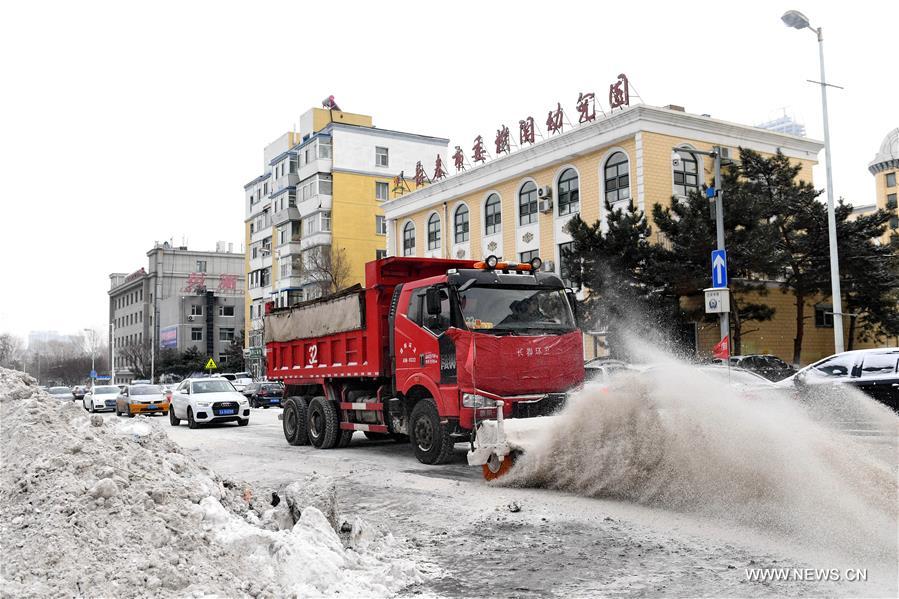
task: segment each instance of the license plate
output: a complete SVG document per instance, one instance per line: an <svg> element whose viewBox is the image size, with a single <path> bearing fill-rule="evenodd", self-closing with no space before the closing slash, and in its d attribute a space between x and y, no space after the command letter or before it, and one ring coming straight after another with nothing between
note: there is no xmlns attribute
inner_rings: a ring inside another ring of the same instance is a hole
<svg viewBox="0 0 899 599"><path fill-rule="evenodd" d="M229 415L234 414L237 412L235 410L231 409L222 409L218 411L220 415Z"/></svg>
<svg viewBox="0 0 899 599"><path fill-rule="evenodd" d="M154 411L158 409L156 406L155 406L150 405L145 407L145 411Z"/></svg>

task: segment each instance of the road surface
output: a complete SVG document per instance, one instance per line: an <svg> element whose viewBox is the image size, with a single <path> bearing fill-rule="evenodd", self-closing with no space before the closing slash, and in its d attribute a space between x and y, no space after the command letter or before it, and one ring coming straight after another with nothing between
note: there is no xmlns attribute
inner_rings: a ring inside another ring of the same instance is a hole
<svg viewBox="0 0 899 599"><path fill-rule="evenodd" d="M423 594L453 597L612 596L792 596L834 594L874 595L879 589L828 582L748 582L746 567L831 567L824 557L727 523L615 501L586 498L552 491L502 488L486 484L478 469L466 466L464 445L457 445L454 463L435 467L418 463L408 444L369 441L359 432L347 449L322 450L287 445L281 430L280 409L254 409L248 427L227 424L191 430L187 426L165 427L171 438L224 477L250 482L257 496L314 473L332 477L337 481L341 514L350 522L357 515L376 526L386 528L407 544L412 556L432 575L424 585L406 590L408 596Z"/></svg>

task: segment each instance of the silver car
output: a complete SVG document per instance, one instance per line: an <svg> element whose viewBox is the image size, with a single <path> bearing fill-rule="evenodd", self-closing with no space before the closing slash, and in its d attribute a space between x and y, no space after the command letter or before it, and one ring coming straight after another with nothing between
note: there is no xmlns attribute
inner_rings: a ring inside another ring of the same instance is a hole
<svg viewBox="0 0 899 599"><path fill-rule="evenodd" d="M50 387L47 392L51 396L56 399L74 401L75 397L71 388L63 386L57 386L55 387Z"/></svg>

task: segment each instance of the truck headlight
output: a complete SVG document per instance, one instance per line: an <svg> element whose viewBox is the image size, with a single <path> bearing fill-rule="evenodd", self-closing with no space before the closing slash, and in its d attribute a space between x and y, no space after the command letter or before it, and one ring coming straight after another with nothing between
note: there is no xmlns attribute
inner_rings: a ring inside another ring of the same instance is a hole
<svg viewBox="0 0 899 599"><path fill-rule="evenodd" d="M478 394L464 393L462 399L462 406L470 408L491 408L496 407L496 401L487 397Z"/></svg>

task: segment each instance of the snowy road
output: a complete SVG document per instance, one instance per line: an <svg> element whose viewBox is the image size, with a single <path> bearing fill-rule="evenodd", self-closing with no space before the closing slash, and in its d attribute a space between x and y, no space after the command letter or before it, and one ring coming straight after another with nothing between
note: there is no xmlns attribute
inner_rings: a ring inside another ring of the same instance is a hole
<svg viewBox="0 0 899 599"><path fill-rule="evenodd" d="M829 594L890 595L895 581L869 580L869 585L829 582L748 582L746 567L837 567L824 548L820 553L726 523L622 502L586 498L552 491L502 488L485 485L478 470L465 465L465 445L458 445L456 462L441 467L417 463L408 445L369 441L358 432L349 448L326 451L288 445L282 435L278 409L256 409L247 428L229 424L194 430L165 427L171 438L222 475L251 483L258 494L315 473L331 476L338 482L341 512L350 519L357 515L405 540L413 558L438 573L422 586L407 590L408 595L424 594L453 597L606 596L793 596ZM514 501L521 511L509 510ZM862 568L867 564L847 564Z"/></svg>

